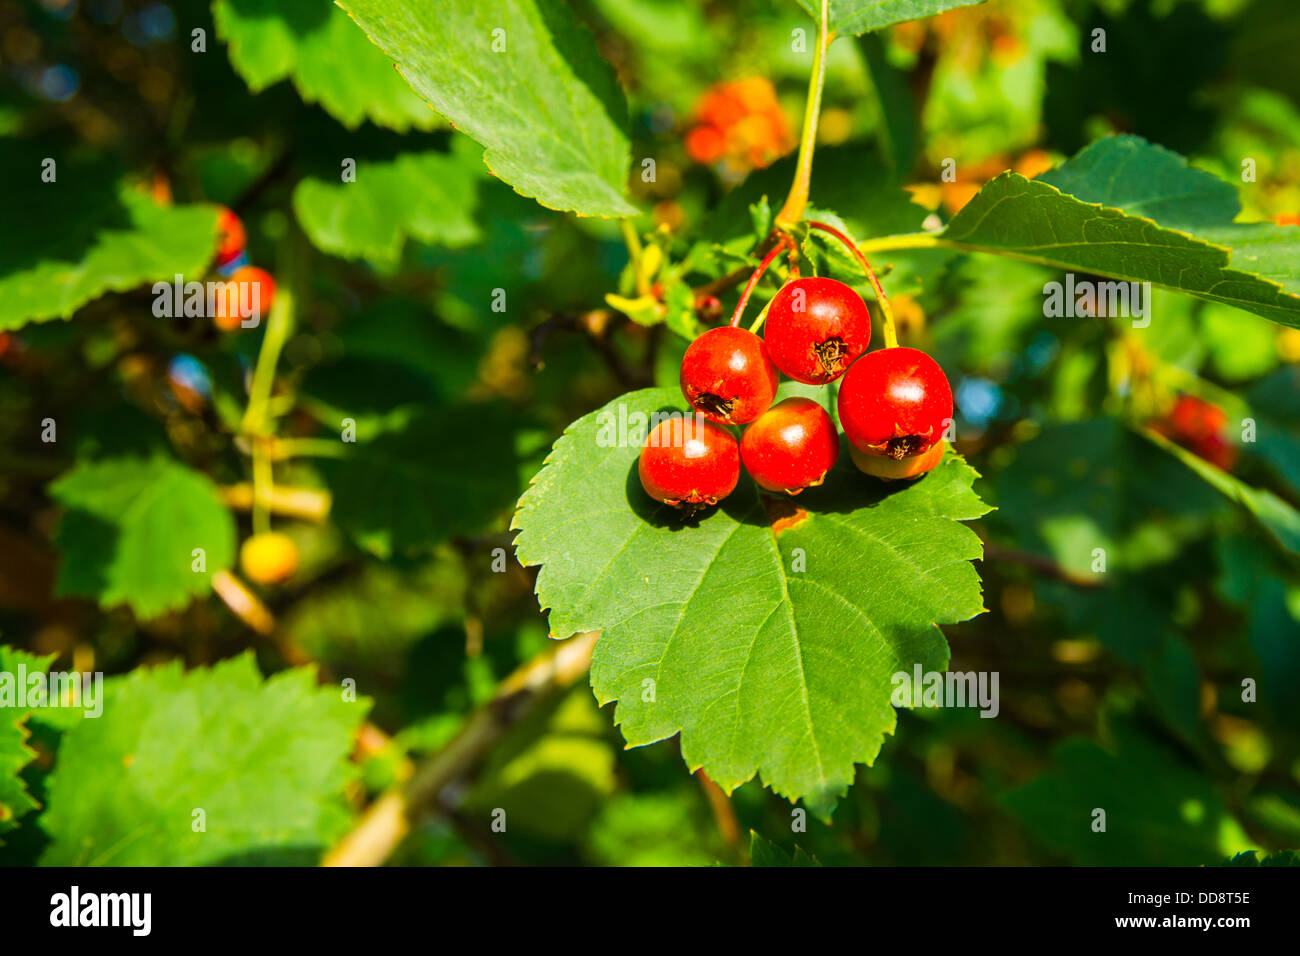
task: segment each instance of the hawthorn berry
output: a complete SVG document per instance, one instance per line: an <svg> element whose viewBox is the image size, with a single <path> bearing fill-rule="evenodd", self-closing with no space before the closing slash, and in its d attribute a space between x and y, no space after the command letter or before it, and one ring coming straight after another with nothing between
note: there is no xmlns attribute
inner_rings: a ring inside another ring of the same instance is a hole
<svg viewBox="0 0 1300 956"><path fill-rule="evenodd" d="M290 578L297 569L299 560L298 550L292 539L280 532L264 532L250 537L243 542L240 552L240 564L246 576L255 583L262 585L280 584Z"/></svg>
<svg viewBox="0 0 1300 956"><path fill-rule="evenodd" d="M771 359L782 372L801 383L819 385L834 381L867 349L871 335L870 314L864 301L846 284L825 277L806 277L792 280L784 285L773 298L768 309L764 337Z"/></svg>
<svg viewBox="0 0 1300 956"><path fill-rule="evenodd" d="M276 286L272 276L264 270L253 266L243 266L235 271L227 282L220 287L217 296L217 307L214 322L221 331L231 332L239 330L245 317L262 319L267 315L274 299ZM245 305L251 313L245 316Z"/></svg>
<svg viewBox="0 0 1300 956"><path fill-rule="evenodd" d="M1152 423L1152 429L1190 450L1198 456L1224 470L1230 470L1236 461L1237 450L1226 438L1227 415L1219 406L1191 395L1184 394L1179 396L1171 411L1164 418Z"/></svg>
<svg viewBox="0 0 1300 956"><path fill-rule="evenodd" d="M862 357L850 369L840 386L838 404L840 423L852 446L861 453L900 460L913 457L927 451L940 442L953 413L953 398L948 379L939 365L926 352L906 347L880 349Z"/></svg>
<svg viewBox="0 0 1300 956"><path fill-rule="evenodd" d="M724 424L743 424L753 421L769 408L774 398L780 375L769 357L763 340L752 331L728 326L709 329L694 340L687 349L681 365L680 384L684 396L694 409L712 421Z"/></svg>
<svg viewBox="0 0 1300 956"><path fill-rule="evenodd" d="M897 459L861 452L850 444L850 457L856 467L865 473L884 480L910 479L918 477L933 469L943 457L945 443L941 440L933 445L927 450L913 456Z"/></svg>
<svg viewBox="0 0 1300 956"><path fill-rule="evenodd" d="M797 494L807 487L819 485L839 457L838 433L830 416L817 401L804 397L790 397L772 406L745 431L741 441L741 455L744 466L757 483L766 490Z"/></svg>
<svg viewBox="0 0 1300 956"><path fill-rule="evenodd" d="M657 424L647 437L639 457L638 472L643 488L650 497L670 505L689 509L714 504L732 492L738 483L740 470L739 444L730 432L698 415L673 416Z"/></svg>
<svg viewBox="0 0 1300 956"><path fill-rule="evenodd" d="M220 267L226 265L236 259L243 252L246 242L245 230L241 220L229 208L221 207L218 219L217 232L216 265Z"/></svg>

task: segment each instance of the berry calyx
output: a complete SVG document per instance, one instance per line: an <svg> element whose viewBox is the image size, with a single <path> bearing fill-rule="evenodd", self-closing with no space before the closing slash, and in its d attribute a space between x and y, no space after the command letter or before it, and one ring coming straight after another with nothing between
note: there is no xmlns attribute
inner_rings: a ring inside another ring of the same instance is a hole
<svg viewBox="0 0 1300 956"><path fill-rule="evenodd" d="M246 576L256 584L269 585L282 583L291 577L297 569L299 561L298 549L291 538L281 532L264 532L250 537L243 542L240 552L240 564Z"/></svg>
<svg viewBox="0 0 1300 956"><path fill-rule="evenodd" d="M953 399L950 385L941 367L927 354L914 348L894 347L875 351L864 356L851 367L840 386L838 408L841 426L853 447L861 453L897 460L907 459L928 451L940 442L953 413Z"/></svg>
<svg viewBox="0 0 1300 956"><path fill-rule="evenodd" d="M790 397L772 406L745 431L741 441L741 456L746 469L758 484L766 490L797 494L808 487L820 485L839 456L839 442L835 426L830 416L817 402L805 397Z"/></svg>
<svg viewBox="0 0 1300 956"><path fill-rule="evenodd" d="M943 457L945 444L942 440L933 445L926 451L905 458L897 459L862 452L850 445L850 457L855 466L865 473L884 480L914 479L933 469Z"/></svg>
<svg viewBox="0 0 1300 956"><path fill-rule="evenodd" d="M763 340L748 330L728 326L710 329L695 339L687 349L681 365L680 382L683 394L694 409L712 421L724 424L743 424L753 421L769 408L774 398L779 379L776 367L768 356Z"/></svg>
<svg viewBox="0 0 1300 956"><path fill-rule="evenodd" d="M246 242L245 230L241 220L229 208L221 207L218 218L216 255L215 262L218 267L226 265L236 259L243 252Z"/></svg>
<svg viewBox="0 0 1300 956"><path fill-rule="evenodd" d="M806 384L825 384L838 378L868 347L871 335L870 315L865 302L848 286L831 278L807 277L788 281L773 298L768 310L764 335L770 357L779 369L789 377Z"/></svg>
<svg viewBox="0 0 1300 956"><path fill-rule="evenodd" d="M690 511L713 504L730 494L739 482L740 456L738 443L731 433L697 415L681 417L675 415L657 424L647 437L639 457L638 474L645 492L655 500Z"/></svg>

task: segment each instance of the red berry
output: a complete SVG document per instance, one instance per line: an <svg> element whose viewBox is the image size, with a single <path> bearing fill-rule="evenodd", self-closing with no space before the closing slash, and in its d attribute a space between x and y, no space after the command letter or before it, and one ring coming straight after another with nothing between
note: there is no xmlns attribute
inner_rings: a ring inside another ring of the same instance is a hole
<svg viewBox="0 0 1300 956"><path fill-rule="evenodd" d="M770 303L764 336L770 356L779 369L791 378L806 384L825 384L838 378L859 355L866 351L871 337L870 314L864 301L848 285L829 278L807 277L790 281L779 290Z"/></svg>
<svg viewBox="0 0 1300 956"><path fill-rule="evenodd" d="M900 459L895 459L862 452L850 445L850 458L859 470L884 480L891 480L915 478L933 469L943 457L945 445L943 441L939 441L924 452Z"/></svg>
<svg viewBox="0 0 1300 956"><path fill-rule="evenodd" d="M744 433L741 443L742 460L749 473L760 486L767 490L797 494L807 487L819 485L838 458L839 444L836 428L830 416L817 402L805 397L790 397L776 404L755 421Z"/></svg>
<svg viewBox="0 0 1300 956"><path fill-rule="evenodd" d="M928 450L940 442L953 413L953 399L950 385L941 367L926 353L913 348L896 347L879 350L864 356L852 366L840 386L838 408L841 426L852 445L860 452L898 460L915 456Z"/></svg>
<svg viewBox="0 0 1300 956"><path fill-rule="evenodd" d="M216 266L223 266L237 258L243 252L246 241L245 231L241 221L229 208L221 207L218 222L218 239L216 253Z"/></svg>
<svg viewBox="0 0 1300 956"><path fill-rule="evenodd" d="M694 409L713 421L725 424L744 424L752 421L768 409L774 398L779 379L777 369L768 356L763 340L748 330L726 326L708 330L694 340L686 351L681 365L680 383L684 395Z"/></svg>
<svg viewBox="0 0 1300 956"><path fill-rule="evenodd" d="M732 492L739 479L740 459L738 442L730 432L696 415L681 417L675 415L658 424L649 434L640 454L638 472L644 490L654 499L676 507L712 505Z"/></svg>
<svg viewBox="0 0 1300 956"><path fill-rule="evenodd" d="M1225 470L1230 470L1236 462L1237 449L1225 439L1227 416L1219 406L1191 395L1179 395L1173 408L1164 420L1158 420L1152 424L1153 429L1192 451L1200 457Z"/></svg>

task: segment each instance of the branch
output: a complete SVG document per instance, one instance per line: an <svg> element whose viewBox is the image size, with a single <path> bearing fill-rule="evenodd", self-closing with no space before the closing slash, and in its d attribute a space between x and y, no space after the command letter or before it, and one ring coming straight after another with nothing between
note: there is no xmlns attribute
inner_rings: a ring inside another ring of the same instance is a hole
<svg viewBox="0 0 1300 956"><path fill-rule="evenodd" d="M387 791L372 803L356 827L325 856L322 866L378 866L385 862L422 815L436 810L438 797L447 786L470 773L483 757L519 720L573 684L589 667L598 632L592 632L561 641L518 669L502 682L493 698L471 716L454 739L444 749L420 762L410 780Z"/></svg>

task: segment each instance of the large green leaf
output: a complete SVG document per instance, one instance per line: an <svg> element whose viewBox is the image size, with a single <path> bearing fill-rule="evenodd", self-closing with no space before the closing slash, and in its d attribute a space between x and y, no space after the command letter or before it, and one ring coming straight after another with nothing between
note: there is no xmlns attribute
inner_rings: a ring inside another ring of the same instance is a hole
<svg viewBox="0 0 1300 956"><path fill-rule="evenodd" d="M1188 165L1180 156L1131 135L1099 140L1058 169L1031 180L1009 171L991 181L959 212L942 232L929 236L891 237L868 244L878 249L932 246L1007 255L1067 270L1075 270L1128 281L1142 281L1256 313L1283 324L1300 327L1300 230L1263 223L1233 223L1240 206L1232 186Z"/></svg>
<svg viewBox="0 0 1300 956"><path fill-rule="evenodd" d="M231 64L255 93L289 77L305 102L319 102L324 109L349 128L356 128L364 119L395 130L428 129L441 125L441 120L397 75L391 60L372 45L341 10L325 0L213 0L213 16L219 36L228 43Z"/></svg>
<svg viewBox="0 0 1300 956"><path fill-rule="evenodd" d="M19 772L37 755L26 743L28 736L24 723L31 709L27 707L16 707L16 701L0 704L0 846L4 845L3 835L17 827L19 818L39 806L27 791ZM17 682L20 664L28 675L46 672L52 657L41 658L0 644L0 675L12 676L12 680Z"/></svg>
<svg viewBox="0 0 1300 956"><path fill-rule="evenodd" d="M984 0L829 0L828 16L830 29L838 34L855 35L881 29L890 25L931 16L956 8L984 2ZM821 0L799 0L800 5L816 20L820 20Z"/></svg>
<svg viewBox="0 0 1300 956"><path fill-rule="evenodd" d="M483 159L496 175L546 207L594 216L621 217L637 212L624 198L629 160L626 105L611 68L601 58L590 35L561 0L441 0L436 4L407 0L342 0L341 5L392 60L417 93L458 128L487 148Z"/></svg>
<svg viewBox="0 0 1300 956"><path fill-rule="evenodd" d="M103 716L81 721L64 736L49 784L48 807L40 822L52 841L41 858L45 865L205 865L219 863L314 862L322 848L340 835L350 819L340 793L352 774L348 760L356 730L368 708L368 701L346 702L338 689L319 688L311 670L290 670L263 681L248 653L210 668L184 673L178 662L106 681Z"/></svg>
<svg viewBox="0 0 1300 956"><path fill-rule="evenodd" d="M161 456L150 459L125 457L82 463L50 486L51 495L66 509L55 540L61 556L57 593L95 597L104 608L127 603L139 617L146 618L183 607L194 596L208 593L212 573L231 566L235 549L235 528L232 516L219 499L214 485L205 475ZM204 571L195 571L193 549L204 548Z"/></svg>
<svg viewBox="0 0 1300 956"><path fill-rule="evenodd" d="M27 323L69 317L84 304L107 292L120 292L160 280L170 282L176 274L199 279L211 259L216 239L216 209L207 205L161 206L137 189L114 187L106 169L59 161L56 182L41 183L39 159L29 150L6 147L0 170L4 182L3 217L15 227L0 234L0 330L15 329Z"/></svg>
<svg viewBox="0 0 1300 956"><path fill-rule="evenodd" d="M855 763L872 761L895 724L891 677L918 664L928 671L945 669L950 654L937 624L963 621L983 611L979 578L970 561L982 555L978 537L961 523L988 510L970 488L976 473L954 455L913 485L883 484L860 474L843 460L821 487L806 490L794 503L806 510L774 526L772 518L783 505L759 495L748 478L716 511L686 524L677 512L646 497L636 476L639 436L619 441L619 418L681 407L677 390L649 389L628 394L569 426L520 502L514 522L519 561L540 566L536 589L554 637L600 629L590 677L599 702L619 701L614 716L630 746L646 744L680 733L683 758L729 790L759 774L765 784L791 799L805 797L822 809L852 782Z"/></svg>
<svg viewBox="0 0 1300 956"><path fill-rule="evenodd" d="M407 238L453 246L469 245L480 237L473 218L478 182L482 177L481 153L468 138L456 137L454 151L449 154L434 151L402 155L390 162L359 163L355 182L332 182L314 177L303 178L293 192L294 211L308 236L323 251L349 258L367 258L382 263L396 263Z"/></svg>

